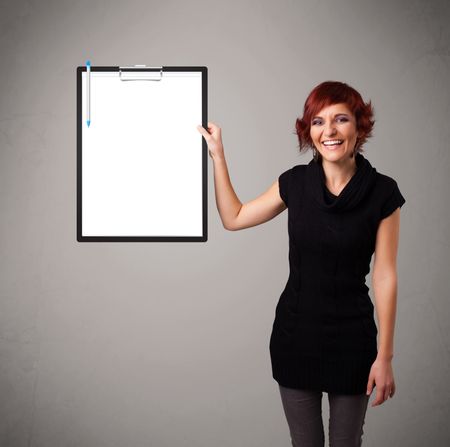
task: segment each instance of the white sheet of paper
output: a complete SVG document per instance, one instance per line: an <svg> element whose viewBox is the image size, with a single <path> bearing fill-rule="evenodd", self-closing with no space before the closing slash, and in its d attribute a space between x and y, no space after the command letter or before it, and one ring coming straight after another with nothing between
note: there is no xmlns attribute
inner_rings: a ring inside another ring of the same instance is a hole
<svg viewBox="0 0 450 447"><path fill-rule="evenodd" d="M162 81L121 81L118 72L91 72L91 124L88 129L86 122L86 72L82 72L82 236L202 236L202 137L196 128L202 121L202 83L201 72L163 72Z"/></svg>

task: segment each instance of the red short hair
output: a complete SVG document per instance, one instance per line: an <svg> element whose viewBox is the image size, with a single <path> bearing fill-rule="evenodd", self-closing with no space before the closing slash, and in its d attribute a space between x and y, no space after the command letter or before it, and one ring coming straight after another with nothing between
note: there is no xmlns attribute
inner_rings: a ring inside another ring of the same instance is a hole
<svg viewBox="0 0 450 447"><path fill-rule="evenodd" d="M362 136L358 139L357 146L357 152L362 152L362 146L372 135L372 131L375 121L373 118L374 110L370 100L366 105L359 92L345 83L336 81L325 81L314 88L309 95L305 102L304 106L303 117L296 120L296 132L299 142L300 153L304 152L314 147L310 134L311 122L313 117L318 114L320 110L327 106L341 103L345 103L354 115L356 119L356 125L358 132L362 132Z"/></svg>

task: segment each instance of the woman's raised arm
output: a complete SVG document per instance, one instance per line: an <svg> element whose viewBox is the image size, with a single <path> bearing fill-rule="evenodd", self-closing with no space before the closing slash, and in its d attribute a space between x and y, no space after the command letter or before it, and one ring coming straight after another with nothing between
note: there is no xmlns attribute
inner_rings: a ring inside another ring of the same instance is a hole
<svg viewBox="0 0 450 447"><path fill-rule="evenodd" d="M214 163L214 178L216 203L224 228L233 231L239 230L255 226L261 224L270 220L286 209L286 205L281 198L279 192L278 179L272 184L268 190L255 199L242 205L232 186L224 154L220 128L211 122L208 122L208 131L201 126L197 126L198 131L203 135L208 145L209 153Z"/></svg>

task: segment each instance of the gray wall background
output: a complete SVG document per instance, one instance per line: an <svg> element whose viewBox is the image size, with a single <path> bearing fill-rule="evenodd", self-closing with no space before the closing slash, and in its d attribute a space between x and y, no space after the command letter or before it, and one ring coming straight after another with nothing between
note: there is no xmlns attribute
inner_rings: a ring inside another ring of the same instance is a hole
<svg viewBox="0 0 450 447"><path fill-rule="evenodd" d="M263 192L283 171L296 164L309 162L311 154L299 157L293 125L311 88L325 80L346 81L374 103L376 117L375 136L366 146L366 156L379 171L395 177L407 201L403 208L398 262L399 290L393 366L397 387L396 395L381 406L367 408L364 442L367 446L404 446L445 445L450 441L449 416L450 332L448 275L449 255L449 117L450 9L448 1L295 0L226 2L209 1L44 1L2 0L0 6L0 190L1 229L0 310L0 445L38 447L289 446L290 441L276 382L271 378L269 340L276 304L288 276L287 212L260 226L238 232L224 231L215 204L212 163L209 158L209 241L205 243L77 243L76 233L76 68L90 58L93 65L206 65L209 70L209 119L221 126L231 178L239 198L245 203ZM325 432L328 425L328 400L325 392L323 402Z"/></svg>

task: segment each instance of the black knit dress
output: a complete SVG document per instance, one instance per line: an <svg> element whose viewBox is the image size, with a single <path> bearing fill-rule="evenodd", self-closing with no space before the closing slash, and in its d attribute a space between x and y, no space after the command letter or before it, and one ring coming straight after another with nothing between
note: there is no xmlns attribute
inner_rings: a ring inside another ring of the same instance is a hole
<svg viewBox="0 0 450 447"><path fill-rule="evenodd" d="M277 305L270 342L270 351L273 377L280 385L291 388L315 390L343 394L362 394L366 392L370 368L377 355L377 328L374 317L374 308L365 279L370 270L370 262L375 249L376 232L380 221L405 203L396 181L390 177L379 173L361 153L356 154L357 171L337 197L326 188L324 172L321 163L313 160L308 164L297 165L281 174L279 178L280 196L288 207L289 263L290 270L288 280Z"/></svg>

